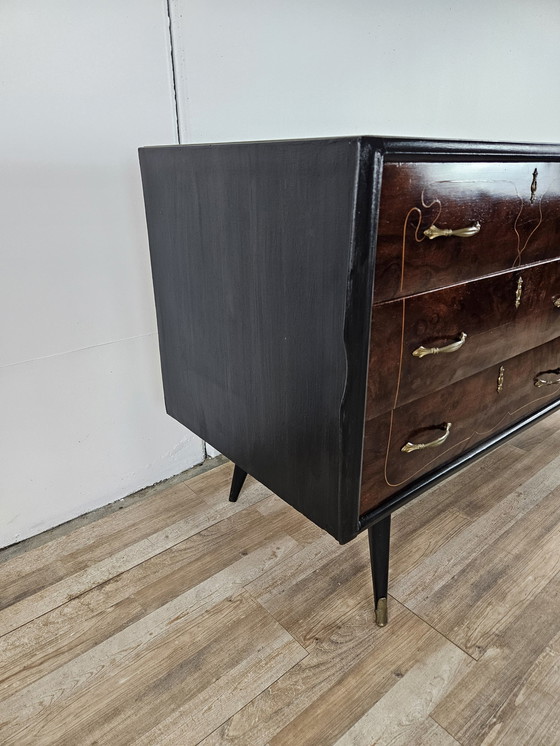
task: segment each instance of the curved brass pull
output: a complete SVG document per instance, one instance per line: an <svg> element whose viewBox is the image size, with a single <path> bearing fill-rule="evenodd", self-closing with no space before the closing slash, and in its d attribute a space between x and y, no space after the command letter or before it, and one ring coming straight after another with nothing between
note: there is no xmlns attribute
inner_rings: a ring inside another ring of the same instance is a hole
<svg viewBox="0 0 560 746"><path fill-rule="evenodd" d="M481 226L478 220L473 226L456 229L441 229L433 225L424 231L424 235L431 240L438 237L443 237L456 236L465 238L473 236L480 232Z"/></svg>
<svg viewBox="0 0 560 746"><path fill-rule="evenodd" d="M560 368L558 368L553 370L547 371L537 374L534 380L534 387L540 387L548 385L560 385L560 377L553 380L547 380L541 377L545 375L560 375Z"/></svg>
<svg viewBox="0 0 560 746"><path fill-rule="evenodd" d="M416 444L408 442L401 448L401 452L405 453L409 453L413 451L437 447L443 444L449 436L452 424L448 422L449 423L443 423L440 427L445 430L444 434L439 438L428 443L424 443Z"/></svg>
<svg viewBox="0 0 560 746"><path fill-rule="evenodd" d="M467 338L467 333L462 332L458 340L446 346L428 348L421 346L414 350L412 353L413 357L421 358L428 355L432 355L442 353L451 353L460 349L464 344Z"/></svg>
<svg viewBox="0 0 560 746"><path fill-rule="evenodd" d="M556 308L560 308L560 297L559 297L553 301L553 304Z"/></svg>

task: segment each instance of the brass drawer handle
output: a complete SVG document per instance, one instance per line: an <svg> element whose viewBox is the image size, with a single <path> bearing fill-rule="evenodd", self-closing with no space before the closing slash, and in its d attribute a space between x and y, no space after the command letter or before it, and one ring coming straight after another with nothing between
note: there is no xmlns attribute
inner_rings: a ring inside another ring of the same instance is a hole
<svg viewBox="0 0 560 746"><path fill-rule="evenodd" d="M560 297L559 297L553 301L553 304L556 308L560 308Z"/></svg>
<svg viewBox="0 0 560 746"><path fill-rule="evenodd" d="M412 353L413 357L421 358L428 355L433 355L441 353L451 353L460 349L464 344L467 338L467 334L463 332L460 335L458 340L448 345L440 347L434 347L428 348L421 346L414 350Z"/></svg>
<svg viewBox="0 0 560 746"><path fill-rule="evenodd" d="M440 237L456 236L465 238L473 236L480 232L481 226L478 221L472 226L456 229L445 229L437 228L434 224L424 231L424 235L431 240Z"/></svg>
<svg viewBox="0 0 560 746"><path fill-rule="evenodd" d="M401 448L401 452L408 453L418 450L437 447L443 444L448 437L451 429L452 423L445 423L439 427L445 430L444 434L437 439L428 443L424 443L416 444L408 442Z"/></svg>
<svg viewBox="0 0 560 746"><path fill-rule="evenodd" d="M540 387L550 385L560 385L560 377L553 380L546 380L540 376L547 375L560 375L560 368L552 370L540 373L535 377L534 382L534 387Z"/></svg>

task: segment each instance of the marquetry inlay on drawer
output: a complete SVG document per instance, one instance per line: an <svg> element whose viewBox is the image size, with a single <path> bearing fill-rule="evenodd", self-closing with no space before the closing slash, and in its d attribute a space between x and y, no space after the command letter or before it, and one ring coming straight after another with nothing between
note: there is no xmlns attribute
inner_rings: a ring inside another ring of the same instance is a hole
<svg viewBox="0 0 560 746"><path fill-rule="evenodd" d="M361 511L367 510L397 490L476 445L560 396L560 337L546 344L501 362L471 376L366 422L364 442Z"/></svg>
<svg viewBox="0 0 560 746"><path fill-rule="evenodd" d="M555 257L560 256L560 166L556 163L526 161L499 163L468 162L450 163L388 163L384 165L379 217L375 288L375 302L441 287Z"/></svg>
<svg viewBox="0 0 560 746"><path fill-rule="evenodd" d="M560 335L560 259L492 276L439 290L379 304L373 306L366 418L370 419L390 409L421 397L471 375L497 362L543 344Z"/></svg>

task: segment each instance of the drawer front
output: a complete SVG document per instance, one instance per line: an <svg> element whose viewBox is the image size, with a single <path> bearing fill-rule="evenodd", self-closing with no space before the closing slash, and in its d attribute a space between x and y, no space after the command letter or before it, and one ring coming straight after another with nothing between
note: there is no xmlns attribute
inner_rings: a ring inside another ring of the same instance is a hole
<svg viewBox="0 0 560 746"><path fill-rule="evenodd" d="M466 281L489 274L560 256L560 163L479 163L388 163L384 165L379 215L376 269L376 301L382 301ZM456 232L452 235L426 236L447 230Z"/></svg>
<svg viewBox="0 0 560 746"><path fill-rule="evenodd" d="M364 441L361 512L365 512L408 484L438 467L451 461L460 454L541 408L560 395L560 338L507 360L445 388L366 422Z"/></svg>
<svg viewBox="0 0 560 746"><path fill-rule="evenodd" d="M368 387L367 414L368 419L456 382L501 361L543 344L560 335L560 259L546 263L489 277L476 281L373 306Z"/></svg>

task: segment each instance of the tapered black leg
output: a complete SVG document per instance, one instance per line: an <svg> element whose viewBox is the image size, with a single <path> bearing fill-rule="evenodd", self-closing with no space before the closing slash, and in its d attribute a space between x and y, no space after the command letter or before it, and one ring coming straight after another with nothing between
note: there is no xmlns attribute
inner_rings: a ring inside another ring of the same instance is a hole
<svg viewBox="0 0 560 746"><path fill-rule="evenodd" d="M377 625L381 627L387 625L387 599L388 585L389 553L391 514L387 517L369 527L368 531L374 595L375 613Z"/></svg>
<svg viewBox="0 0 560 746"><path fill-rule="evenodd" d="M235 465L232 480L229 498L229 501L236 502L243 486L245 480L247 476L247 472L243 471L239 466Z"/></svg>

